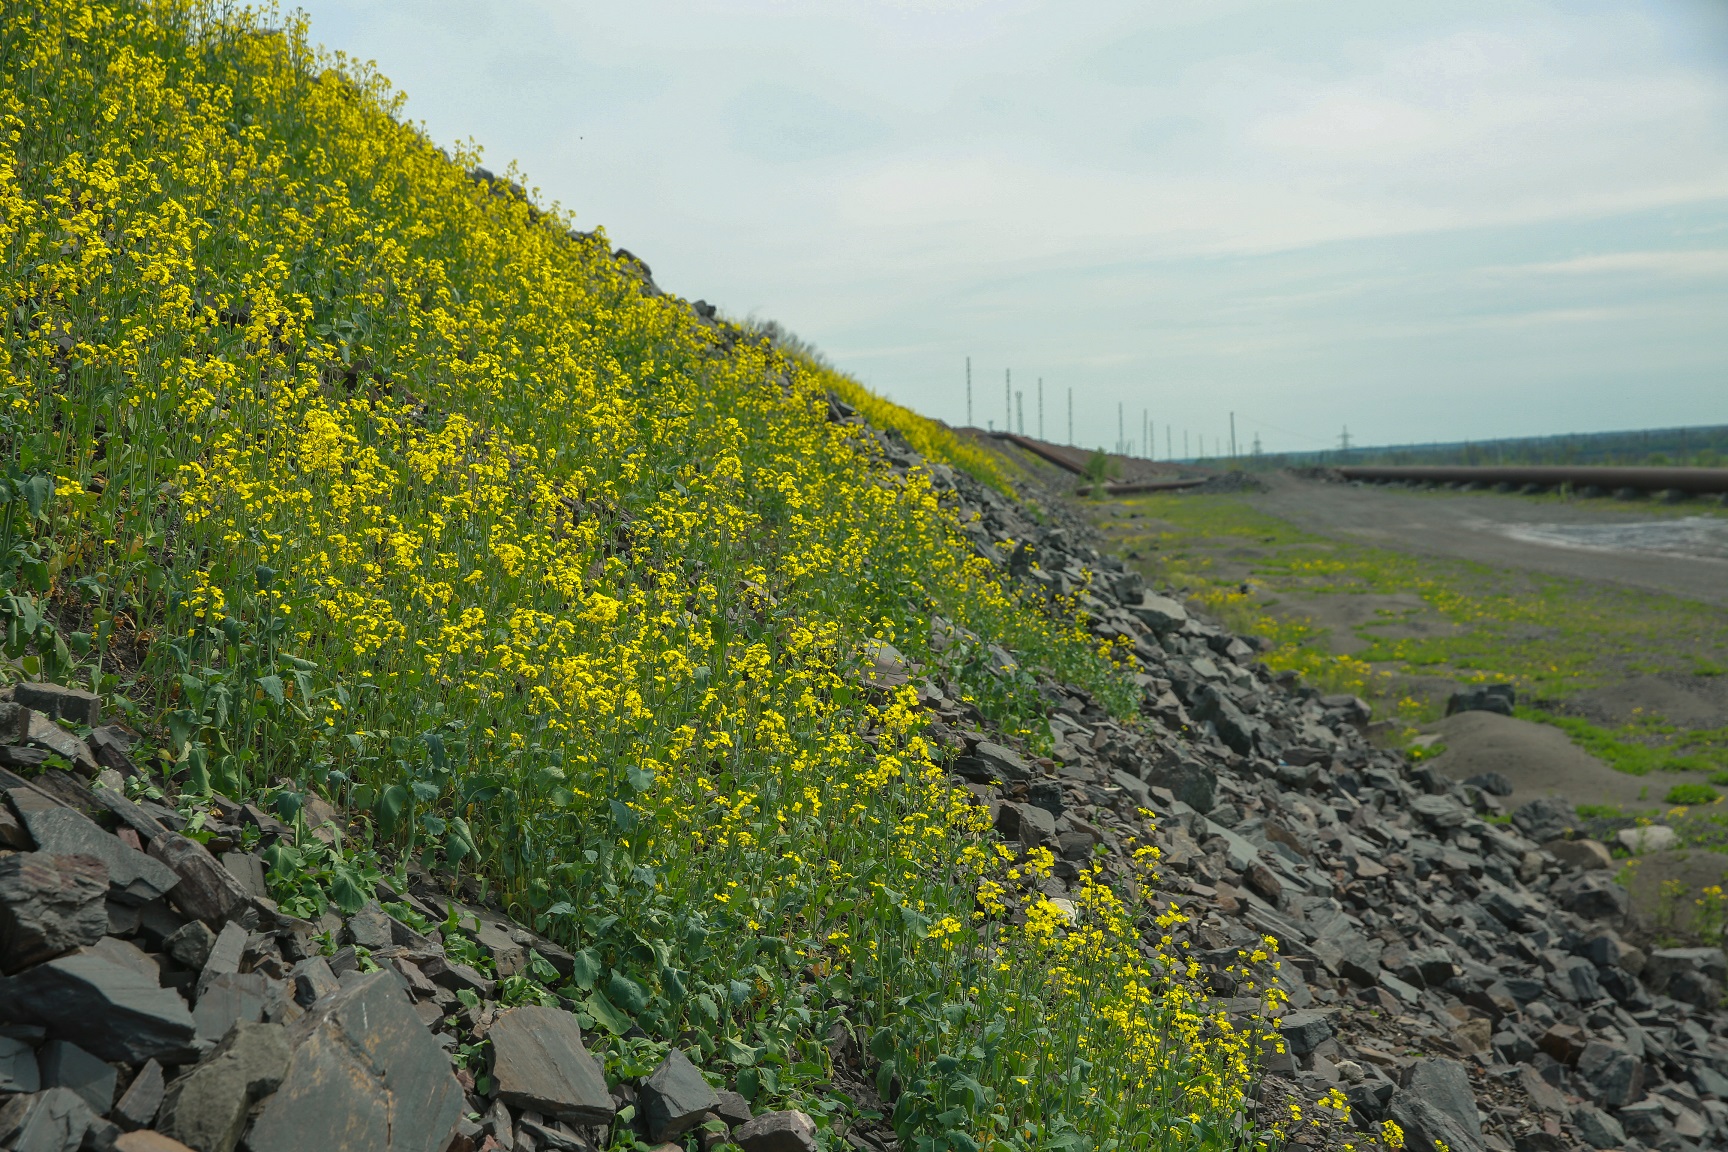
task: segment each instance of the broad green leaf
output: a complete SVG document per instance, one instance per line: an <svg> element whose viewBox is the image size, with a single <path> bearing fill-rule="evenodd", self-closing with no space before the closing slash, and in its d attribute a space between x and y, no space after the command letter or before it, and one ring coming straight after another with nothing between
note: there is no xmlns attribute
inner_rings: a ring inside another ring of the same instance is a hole
<svg viewBox="0 0 1728 1152"><path fill-rule="evenodd" d="M608 981L605 990L611 1000L624 1010L635 1015L645 1010L649 1002L650 994L640 983L618 972L613 972Z"/></svg>
<svg viewBox="0 0 1728 1152"><path fill-rule="evenodd" d="M633 1021L612 1004L601 991L595 990L581 1002L585 1010L594 1018L595 1022L613 1034L621 1036L633 1026Z"/></svg>

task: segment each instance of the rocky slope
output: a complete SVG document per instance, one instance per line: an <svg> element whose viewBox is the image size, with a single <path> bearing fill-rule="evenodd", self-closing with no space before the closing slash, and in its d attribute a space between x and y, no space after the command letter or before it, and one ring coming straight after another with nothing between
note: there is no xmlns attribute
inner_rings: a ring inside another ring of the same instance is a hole
<svg viewBox="0 0 1728 1152"><path fill-rule="evenodd" d="M1055 866L1004 902L1014 918L1037 891L1063 905L1083 864L1100 858L1115 883L1134 884L1128 846L1151 839L1163 853L1158 902L1182 913L1165 928L1205 971L1221 1008L1245 1023L1264 1010L1266 983L1288 996L1257 1099L1265 1123L1307 1109L1289 1136L1298 1145L1385 1139L1390 1119L1412 1149L1707 1148L1728 1140L1728 1019L1720 1007L1728 963L1717 949L1637 949L1619 935L1628 907L1600 845L1576 837L1573 813L1552 801L1527 805L1502 823L1496 779L1456 784L1370 744L1361 700L1321 696L1260 664L1254 640L1225 633L1098 553L1082 522L1044 492L1036 513L876 432L891 469L928 468L982 554L1130 648L1144 706L1128 726L1070 685L1043 684L1055 746L1042 758L988 730L958 691L882 647L872 677L878 686L915 681L955 776L1019 850L1049 849ZM676 1047L650 1068L616 1059L632 1038L583 1034L571 1000L538 992L581 975L582 958L420 873L405 892L382 883L358 914L306 921L285 914L269 896L263 854L275 844L342 836L344 814L316 805L291 827L258 807L219 798L195 820L137 790L124 727L103 724L94 696L50 685L19 685L0 709L0 1095L0 1145L33 1151L52 1149L591 1149L623 1133L640 1142L794 1152L840 1141L861 1149L894 1147L866 1056L840 1032L833 1037L832 1116L762 1112ZM1317 1100L1346 1098L1347 1121L1318 1124ZM831 419L861 420L836 399ZM1254 959L1271 936L1278 955Z"/></svg>

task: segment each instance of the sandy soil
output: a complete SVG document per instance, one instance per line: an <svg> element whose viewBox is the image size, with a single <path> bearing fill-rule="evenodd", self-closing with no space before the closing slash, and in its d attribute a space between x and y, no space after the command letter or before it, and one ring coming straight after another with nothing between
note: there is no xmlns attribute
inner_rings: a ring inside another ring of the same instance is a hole
<svg viewBox="0 0 1728 1152"><path fill-rule="evenodd" d="M1282 474L1268 475L1269 491L1248 498L1253 505L1307 530L1416 553L1431 554L1665 592L1728 608L1728 517L1709 513L1703 506L1669 509L1654 505L1647 511L1598 506L1589 501L1566 501L1484 493L1426 492L1305 480ZM1650 527L1670 527L1652 538Z"/></svg>
<svg viewBox="0 0 1728 1152"><path fill-rule="evenodd" d="M1572 744L1564 732L1553 727L1486 712L1468 712L1449 717L1428 728L1440 734L1446 750L1431 762L1436 769L1452 779L1463 780L1480 773L1497 772L1508 778L1516 790L1507 802L1512 808L1539 797L1561 796L1576 804L1611 804L1637 808L1659 805L1672 785L1705 779L1698 773L1653 773L1641 777L1619 772Z"/></svg>

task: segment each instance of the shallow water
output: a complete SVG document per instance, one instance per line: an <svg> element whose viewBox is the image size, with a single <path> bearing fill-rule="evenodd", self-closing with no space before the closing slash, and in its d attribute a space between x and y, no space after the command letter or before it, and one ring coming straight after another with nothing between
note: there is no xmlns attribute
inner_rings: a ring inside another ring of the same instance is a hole
<svg viewBox="0 0 1728 1152"><path fill-rule="evenodd" d="M1587 551L1653 553L1728 561L1728 519L1713 517L1685 517L1680 519L1615 523L1576 523L1496 524L1482 523L1477 525L1511 538L1531 543Z"/></svg>

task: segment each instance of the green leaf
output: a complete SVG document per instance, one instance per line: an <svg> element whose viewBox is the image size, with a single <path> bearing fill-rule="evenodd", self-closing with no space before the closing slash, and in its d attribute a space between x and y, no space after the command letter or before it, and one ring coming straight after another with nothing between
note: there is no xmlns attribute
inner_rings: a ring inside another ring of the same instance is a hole
<svg viewBox="0 0 1728 1152"><path fill-rule="evenodd" d="M600 959L591 947L574 953L571 981L584 990L592 989L602 968Z"/></svg>
<svg viewBox="0 0 1728 1152"><path fill-rule="evenodd" d="M753 1101L760 1092L760 1076L756 1069L749 1067L742 1067L736 1077L737 1092L748 1100Z"/></svg>
<svg viewBox="0 0 1728 1152"><path fill-rule="evenodd" d="M609 801L610 810L613 823L621 832L627 834L635 829L637 822L637 816L628 806L615 799Z"/></svg>
<svg viewBox="0 0 1728 1152"><path fill-rule="evenodd" d="M722 1049L726 1060L742 1067L749 1067L755 1065L758 1054L758 1050L732 1037L727 1037L723 1040Z"/></svg>
<svg viewBox="0 0 1728 1152"><path fill-rule="evenodd" d="M367 883L359 871L342 861L334 863L330 889L332 900L345 916L357 913L373 895L372 885Z"/></svg>
<svg viewBox="0 0 1728 1152"><path fill-rule="evenodd" d="M652 789L655 779L654 773L631 765L626 772L627 779L630 786L637 793L646 793Z"/></svg>
<svg viewBox="0 0 1728 1152"><path fill-rule="evenodd" d="M282 706L285 702L284 684L280 676L273 674L258 677L257 683L264 691L267 697L278 706Z"/></svg>
<svg viewBox="0 0 1728 1152"><path fill-rule="evenodd" d="M634 1015L643 1012L648 1005L650 998L648 991L639 983L620 973L613 971L606 985L606 992L611 1000L624 1010Z"/></svg>
<svg viewBox="0 0 1728 1152"><path fill-rule="evenodd" d="M28 507L31 519L42 519L48 502L53 493L53 485L51 477L38 474L22 482L23 491Z"/></svg>
<svg viewBox="0 0 1728 1152"><path fill-rule="evenodd" d="M449 763L447 750L440 734L436 732L428 732L423 734L422 739L427 748L430 761L440 773L448 771Z"/></svg>
<svg viewBox="0 0 1728 1152"><path fill-rule="evenodd" d="M613 1005L601 991L595 990L581 1002L585 1010L594 1018L595 1022L613 1034L621 1036L633 1026L632 1020Z"/></svg>
<svg viewBox="0 0 1728 1152"><path fill-rule="evenodd" d="M409 790L398 783L385 789L379 796L373 807L374 815L382 832L387 836L394 835L409 801Z"/></svg>

